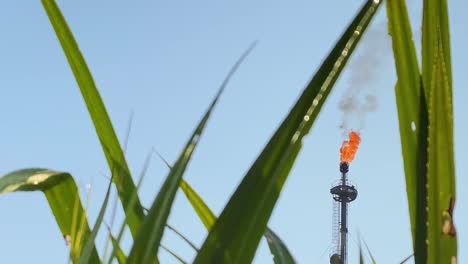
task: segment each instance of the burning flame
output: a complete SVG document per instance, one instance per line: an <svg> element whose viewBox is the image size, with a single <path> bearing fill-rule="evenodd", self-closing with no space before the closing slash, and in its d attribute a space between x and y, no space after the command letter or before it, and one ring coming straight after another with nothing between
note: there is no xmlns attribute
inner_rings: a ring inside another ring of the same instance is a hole
<svg viewBox="0 0 468 264"><path fill-rule="evenodd" d="M353 160L361 140L360 137L359 133L358 133L354 131L350 131L349 136L349 140L344 140L340 149L341 156L340 158L341 162L351 163L352 159Z"/></svg>

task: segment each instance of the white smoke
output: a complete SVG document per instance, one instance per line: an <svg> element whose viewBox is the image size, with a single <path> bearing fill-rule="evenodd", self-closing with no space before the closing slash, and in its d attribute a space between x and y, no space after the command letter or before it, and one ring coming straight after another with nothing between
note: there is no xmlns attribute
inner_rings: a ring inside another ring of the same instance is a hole
<svg viewBox="0 0 468 264"><path fill-rule="evenodd" d="M386 21L384 23L380 23L370 27L363 37L360 44L357 49L355 56L351 57L349 65L349 78L347 82L347 87L339 103L339 108L343 115L341 127L346 135L350 129L359 131L364 129L366 113L374 112L378 109L377 86L379 80L385 70L383 66L388 63L392 53L391 48L391 39L387 32Z"/></svg>

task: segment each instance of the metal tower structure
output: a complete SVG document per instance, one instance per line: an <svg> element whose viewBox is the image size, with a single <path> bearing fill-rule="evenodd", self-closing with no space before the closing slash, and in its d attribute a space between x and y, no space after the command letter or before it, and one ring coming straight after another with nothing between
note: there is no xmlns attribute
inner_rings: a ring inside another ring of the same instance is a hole
<svg viewBox="0 0 468 264"><path fill-rule="evenodd" d="M334 203L339 204L338 211L336 208L334 211L334 217L335 221L339 219L339 223L335 223L334 229L335 227L334 233L339 234L335 239L335 243L336 247L330 258L330 264L347 264L347 242L348 230L347 226L348 222L347 215L348 208L348 204L356 199L358 193L356 188L348 182L347 178L347 174L349 170L349 164L345 162L341 162L340 165L341 178L339 183L331 188L330 191L333 197Z"/></svg>

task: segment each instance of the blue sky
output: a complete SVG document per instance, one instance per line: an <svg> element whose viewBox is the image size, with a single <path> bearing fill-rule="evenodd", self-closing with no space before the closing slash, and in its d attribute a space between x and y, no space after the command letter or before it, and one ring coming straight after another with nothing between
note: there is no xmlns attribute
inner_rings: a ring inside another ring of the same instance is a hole
<svg viewBox="0 0 468 264"><path fill-rule="evenodd" d="M184 178L201 194L218 215L240 181L363 1L240 1L225 3L217 1L143 1L136 3L120 1L58 1L94 76L119 137L123 141L130 114L135 113L127 153L128 161L135 176L142 168L146 156L153 146L170 162L174 161L235 60L252 41L259 40L258 45L233 78L215 110ZM18 168L41 167L71 172L84 195L87 184L91 184L90 219L93 224L104 195L108 169L91 121L62 51L39 1L21 2L4 2L0 12L0 59L0 85L3 91L0 119L2 126L0 176ZM393 89L396 77L388 43L375 47L375 34L363 37L353 61L384 50L378 64L357 67L373 76L363 83L379 98L377 111L367 115L362 133L362 144L350 169L350 178L358 186L359 196L350 208L350 262L357 258L357 229L380 263L396 263L411 254L411 241L396 110ZM339 126L343 118L337 104L352 84L353 71L348 68L337 83L308 136L268 224L284 240L299 263L327 263L331 236L332 201L328 190L338 178L339 147L343 138ZM68 251L43 195L39 193L17 193L0 196L0 223L2 263L65 263ZM463 63L467 55L468 32L465 1L458 0L449 2L452 43L456 166L458 190L455 217L459 239L459 263L467 262L468 228L465 224L468 217L468 194L459 187L467 186L468 156L468 128L463 118L468 111L466 103L468 81ZM207 233L183 195L178 194L169 222L200 246ZM140 195L144 204L150 204L167 173L166 165L154 157ZM194 252L168 230L163 242L189 261L193 258ZM420 37L420 3L412 0L409 5L415 39ZM386 31L384 4L370 27L375 32ZM254 263L272 263L266 243L262 240ZM160 256L163 263L177 263L162 251ZM103 246L104 235L98 239ZM123 247L130 246L127 238ZM121 210L117 223L122 221Z"/></svg>

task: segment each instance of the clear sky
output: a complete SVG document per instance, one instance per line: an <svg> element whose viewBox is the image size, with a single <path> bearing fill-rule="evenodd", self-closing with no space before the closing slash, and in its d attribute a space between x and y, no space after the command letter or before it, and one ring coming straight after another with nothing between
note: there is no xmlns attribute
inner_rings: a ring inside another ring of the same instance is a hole
<svg viewBox="0 0 468 264"><path fill-rule="evenodd" d="M215 110L185 175L185 179L198 191L213 210L219 214L239 182L284 117L363 1L348 0L326 1L148 1L58 1L94 76L119 137L123 141L130 114L135 113L127 153L128 161L134 175L138 175L147 154L154 147L171 162L175 160L232 64L252 41L259 40L259 44L235 75ZM33 1L5 1L0 9L0 85L2 92L0 108L2 129L0 140L0 175L20 168L41 167L71 172L84 195L87 184L91 184L90 219L93 224L103 198L109 172L92 124L70 69L39 0ZM396 78L388 41L375 41L377 34L364 37L353 59L353 69L368 72L370 78L359 85L371 87L378 100L377 112L368 114L362 132L362 144L350 169L350 178L358 186L359 196L350 209L350 263L357 262L357 234L358 230L380 263L397 263L412 253L411 240L397 117L393 89ZM332 200L328 189L338 178L339 147L343 138L339 126L343 118L337 104L353 82L354 73L348 68L337 83L308 136L268 224L285 242L299 263L327 263L331 238ZM39 193L17 193L0 196L1 263L63 263L67 261L68 250L43 195ZM467 104L466 48L468 35L465 0L449 1L452 43L457 199L455 214L459 243L459 263L468 263L468 193L460 188L467 185L468 157L468 127L466 122ZM169 222L198 245L203 243L206 232L184 196L179 192ZM154 157L140 195L143 203L149 206L167 173L166 165ZM164 243L190 262L195 253L169 230L165 232ZM409 5L415 38L420 40L421 3L412 0ZM266 242L262 240L254 263L273 263ZM371 27L374 32L386 31L385 9L383 4ZM379 52L380 56L376 63L359 63L359 59ZM160 251L162 263L177 263L167 253ZM100 234L99 243L103 248L104 234ZM117 224L123 220L120 210ZM123 246L128 250L128 237Z"/></svg>

